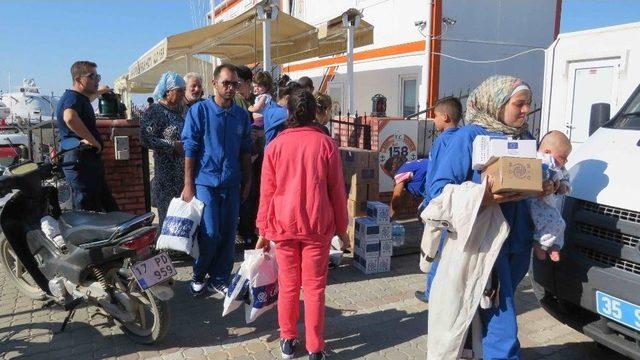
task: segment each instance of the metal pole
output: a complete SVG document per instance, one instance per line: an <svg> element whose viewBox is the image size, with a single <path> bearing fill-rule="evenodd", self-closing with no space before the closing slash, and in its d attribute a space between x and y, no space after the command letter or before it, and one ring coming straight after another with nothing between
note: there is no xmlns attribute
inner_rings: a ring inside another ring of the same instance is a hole
<svg viewBox="0 0 640 360"><path fill-rule="evenodd" d="M267 71L267 72L271 73L271 47L270 43L271 37L270 33L271 29L271 19L269 14L263 21L263 71Z"/></svg>
<svg viewBox="0 0 640 360"><path fill-rule="evenodd" d="M355 26L349 25L347 28L347 83L349 88L348 91L348 113L353 113L355 110L355 86L354 79L353 62L354 44Z"/></svg>

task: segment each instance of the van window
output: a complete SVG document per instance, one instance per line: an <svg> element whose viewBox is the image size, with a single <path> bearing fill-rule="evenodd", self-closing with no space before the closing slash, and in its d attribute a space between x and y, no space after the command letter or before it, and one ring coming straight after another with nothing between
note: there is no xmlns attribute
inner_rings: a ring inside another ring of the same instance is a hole
<svg viewBox="0 0 640 360"><path fill-rule="evenodd" d="M619 129L636 130L640 130L640 91L636 91L633 96L635 96L622 111L611 121L604 126L610 128Z"/></svg>

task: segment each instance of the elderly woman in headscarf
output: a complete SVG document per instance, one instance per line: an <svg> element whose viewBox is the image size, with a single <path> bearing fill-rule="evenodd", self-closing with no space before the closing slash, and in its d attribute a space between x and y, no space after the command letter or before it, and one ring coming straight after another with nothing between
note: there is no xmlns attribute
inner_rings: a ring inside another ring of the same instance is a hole
<svg viewBox="0 0 640 360"><path fill-rule="evenodd" d="M179 74L169 71L162 75L154 91L153 96L156 101L147 108L141 117L141 141L143 146L153 150L154 154L154 177L152 181L152 196L158 210L160 226L164 221L169 204L174 197L179 197L183 188L184 170L184 163L183 146L181 140L181 135L184 124L184 113L185 81Z"/></svg>
<svg viewBox="0 0 640 360"><path fill-rule="evenodd" d="M518 78L510 76L492 76L479 85L468 97L465 120L469 124L459 129L451 139L441 162L427 186L425 197L427 202L439 196L446 185L471 181L478 184L482 183L480 171L472 170L472 143L477 135L507 136L517 139L532 139L526 121L526 116L529 111L532 95L529 85ZM533 226L530 214L523 194L515 193L492 194L490 190L490 179L482 203L483 205L498 204L509 227L509 233L494 263L492 271L498 278L497 306L478 310L482 326L482 347L484 359L520 359L520 346L517 336L516 312L514 308L514 293L517 286L523 278L529 267L532 245ZM544 182L542 196L553 192L553 182Z"/></svg>

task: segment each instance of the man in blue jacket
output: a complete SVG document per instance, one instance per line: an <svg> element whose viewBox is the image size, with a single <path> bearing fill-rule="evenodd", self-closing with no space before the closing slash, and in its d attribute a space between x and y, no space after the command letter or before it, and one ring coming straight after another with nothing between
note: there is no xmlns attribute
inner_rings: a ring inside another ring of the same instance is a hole
<svg viewBox="0 0 640 360"><path fill-rule="evenodd" d="M221 64L214 71L214 78L212 82L215 89L215 96L195 104L188 110L182 134L185 157L185 181L182 196L184 201L191 201L194 196L205 204L198 234L199 256L194 262L191 289L194 296L202 294L205 288L219 297L225 294L233 264L235 245L235 234L237 227L242 187L242 200L246 199L250 189L251 179L251 129L248 113L233 102L239 83L235 66L228 64Z"/></svg>

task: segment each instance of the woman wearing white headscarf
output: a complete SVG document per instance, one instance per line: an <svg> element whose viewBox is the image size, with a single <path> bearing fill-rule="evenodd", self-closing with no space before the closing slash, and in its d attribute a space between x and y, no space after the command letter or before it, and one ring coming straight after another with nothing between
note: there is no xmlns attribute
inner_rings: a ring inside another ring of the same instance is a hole
<svg viewBox="0 0 640 360"><path fill-rule="evenodd" d="M158 210L160 226L162 226L170 201L175 197L179 197L183 188L184 168L183 146L180 140L184 122L184 110L185 82L179 74L169 71L162 75L154 91L153 96L156 102L150 105L147 110L143 113L140 124L142 145L154 151L154 177L152 181L152 196Z"/></svg>
<svg viewBox="0 0 640 360"><path fill-rule="evenodd" d="M465 119L469 125L460 128L451 139L441 162L436 170L432 179L426 186L425 201L431 201L439 197L447 185L458 185L467 182L482 183L480 171L472 170L472 143L477 135L508 136L518 139L531 139L526 119L530 106L532 95L529 85L517 77L498 75L487 79L470 94L468 99ZM492 307L478 309L482 330L482 351L484 359L520 359L520 345L517 335L517 326L514 296L515 290L529 268L534 227L523 193L491 194L490 181L482 201L482 205L493 205L498 204L508 228L508 233L492 266L497 282L492 288L498 290L489 293L493 297ZM455 359L458 353L436 354L438 335L429 333L428 359ZM430 300L430 312L440 313L449 311L453 305L449 302ZM447 286L441 281L446 278L448 270L438 268L435 281ZM544 182L542 196L547 195L554 191L552 182ZM464 326L460 328L459 336L463 335L471 321L471 317L466 317ZM467 284L474 289L484 289L485 284ZM430 330L435 332L439 324L433 323L430 315ZM437 295L440 284L432 289ZM460 294L460 302L465 302L464 295ZM459 254L448 254L454 256Z"/></svg>

